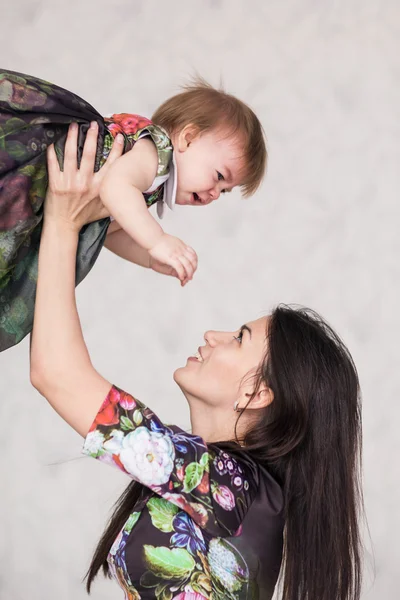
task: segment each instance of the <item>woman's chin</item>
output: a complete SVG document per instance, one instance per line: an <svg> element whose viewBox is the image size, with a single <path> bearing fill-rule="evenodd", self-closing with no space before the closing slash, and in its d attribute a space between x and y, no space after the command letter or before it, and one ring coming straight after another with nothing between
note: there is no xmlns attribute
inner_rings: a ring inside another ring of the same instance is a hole
<svg viewBox="0 0 400 600"><path fill-rule="evenodd" d="M175 382L180 388L182 392L186 395L193 387L196 387L195 382L193 379L193 374L190 361L189 360L188 364L175 370L173 374L173 378Z"/></svg>
<svg viewBox="0 0 400 600"><path fill-rule="evenodd" d="M173 375L173 379L180 387L182 380L183 378L184 380L184 374L182 373L185 369L185 367L180 367L174 371Z"/></svg>

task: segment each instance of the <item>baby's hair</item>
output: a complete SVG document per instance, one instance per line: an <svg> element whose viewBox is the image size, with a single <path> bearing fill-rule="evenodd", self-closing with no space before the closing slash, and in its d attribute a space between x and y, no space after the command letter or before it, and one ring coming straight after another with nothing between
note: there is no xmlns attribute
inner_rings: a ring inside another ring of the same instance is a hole
<svg viewBox="0 0 400 600"><path fill-rule="evenodd" d="M164 128L170 135L181 130L189 124L193 124L202 132L220 127L226 128L230 135L237 135L243 144L244 152L245 170L241 188L245 197L251 196L258 188L265 174L267 161L267 152L264 132L261 123L255 114L245 103L221 89L216 89L200 77L195 77L194 81L182 87L184 91L172 97L166 101L157 109L152 118L154 123Z"/></svg>

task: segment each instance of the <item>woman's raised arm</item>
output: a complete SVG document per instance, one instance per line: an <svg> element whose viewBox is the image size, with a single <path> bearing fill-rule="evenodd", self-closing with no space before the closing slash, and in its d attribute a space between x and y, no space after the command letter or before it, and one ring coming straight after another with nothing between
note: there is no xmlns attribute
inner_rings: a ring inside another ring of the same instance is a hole
<svg viewBox="0 0 400 600"><path fill-rule="evenodd" d="M97 124L88 131L80 169L77 165L77 127L71 126L65 149L64 171L60 170L53 146L48 151L49 187L45 205L44 221L39 255L38 276L34 321L31 344L31 383L50 403L57 412L81 435L86 435L99 408L111 386L93 367L83 336L75 300L75 270L79 233L83 224L107 216L98 198L98 188L109 167L122 153L123 144L116 141L107 163L98 173L93 173L97 139Z"/></svg>

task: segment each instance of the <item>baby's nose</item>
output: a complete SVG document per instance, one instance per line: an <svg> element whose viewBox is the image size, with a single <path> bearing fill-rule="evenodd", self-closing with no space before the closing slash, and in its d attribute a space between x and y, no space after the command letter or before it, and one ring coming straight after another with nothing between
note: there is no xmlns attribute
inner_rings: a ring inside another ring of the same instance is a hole
<svg viewBox="0 0 400 600"><path fill-rule="evenodd" d="M213 201L218 199L220 195L220 190L218 188L214 188L209 191L210 196L211 200Z"/></svg>

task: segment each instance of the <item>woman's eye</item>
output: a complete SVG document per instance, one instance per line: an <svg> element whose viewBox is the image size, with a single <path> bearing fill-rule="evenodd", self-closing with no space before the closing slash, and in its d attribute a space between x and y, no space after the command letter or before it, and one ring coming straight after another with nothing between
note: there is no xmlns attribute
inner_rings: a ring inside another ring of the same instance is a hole
<svg viewBox="0 0 400 600"><path fill-rule="evenodd" d="M241 330L238 335L239 336L234 336L234 339L238 341L240 343L242 342L243 334L243 330Z"/></svg>
<svg viewBox="0 0 400 600"><path fill-rule="evenodd" d="M217 171L217 176L219 181L224 179L224 177L221 173Z"/></svg>

